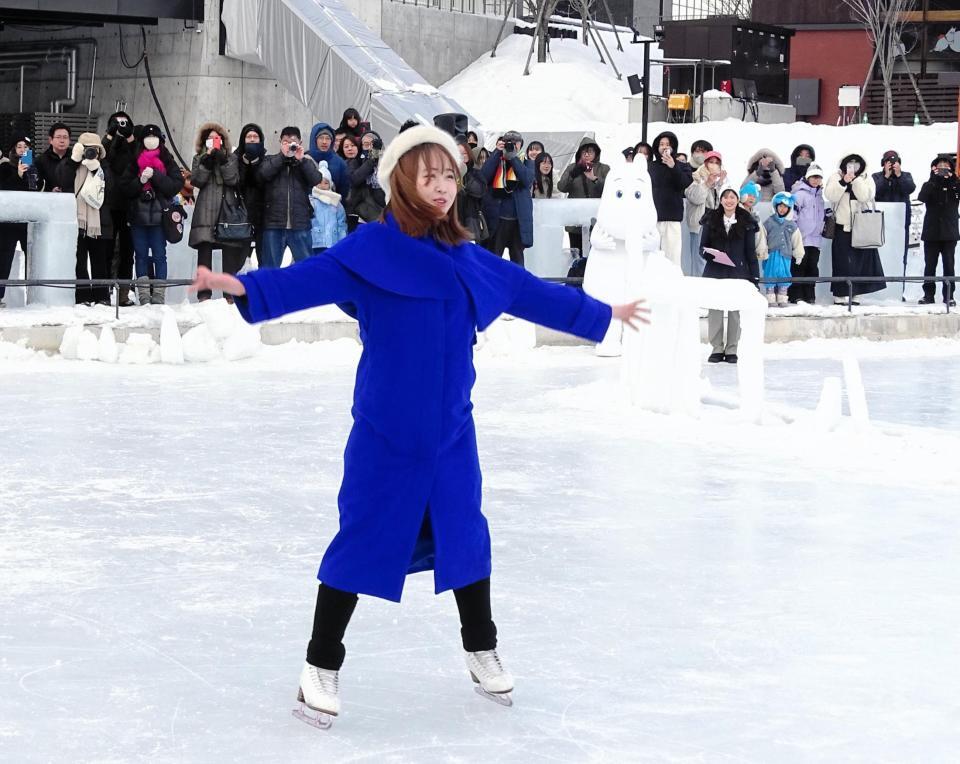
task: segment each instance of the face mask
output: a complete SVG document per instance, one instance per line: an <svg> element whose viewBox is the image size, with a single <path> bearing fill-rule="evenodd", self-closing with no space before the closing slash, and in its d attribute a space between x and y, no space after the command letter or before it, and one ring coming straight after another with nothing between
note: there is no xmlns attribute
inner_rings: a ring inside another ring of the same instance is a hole
<svg viewBox="0 0 960 764"><path fill-rule="evenodd" d="M796 159L796 165L802 167L809 166L812 162L812 158L806 157L801 156Z"/></svg>
<svg viewBox="0 0 960 764"><path fill-rule="evenodd" d="M691 162L693 166L698 168L703 165L704 161L704 154L694 153L691 158L692 162Z"/></svg>
<svg viewBox="0 0 960 764"><path fill-rule="evenodd" d="M155 150L159 147L160 143L159 137L155 136L149 136L143 139L143 143L144 147L148 150Z"/></svg>
<svg viewBox="0 0 960 764"><path fill-rule="evenodd" d="M205 147L209 150L213 149L214 145L214 142L212 138L208 138L205 142Z"/></svg>
<svg viewBox="0 0 960 764"><path fill-rule="evenodd" d="M244 143L244 153L249 157L260 157L264 155L265 149L261 143Z"/></svg>

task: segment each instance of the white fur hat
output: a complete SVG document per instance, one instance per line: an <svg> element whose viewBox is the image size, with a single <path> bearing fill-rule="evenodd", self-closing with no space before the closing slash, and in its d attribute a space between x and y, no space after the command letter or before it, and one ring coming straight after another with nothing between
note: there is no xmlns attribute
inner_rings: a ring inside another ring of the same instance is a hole
<svg viewBox="0 0 960 764"><path fill-rule="evenodd" d="M460 159L458 147L451 135L433 126L420 125L408 129L396 136L385 149L378 163L378 181L384 192L388 204L391 196L390 177L401 157L412 148L425 144L436 144L442 148L448 153L461 174L464 168Z"/></svg>

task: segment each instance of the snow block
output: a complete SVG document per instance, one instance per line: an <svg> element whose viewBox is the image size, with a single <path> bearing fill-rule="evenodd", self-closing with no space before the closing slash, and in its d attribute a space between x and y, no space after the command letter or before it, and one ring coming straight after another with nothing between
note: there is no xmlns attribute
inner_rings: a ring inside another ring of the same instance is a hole
<svg viewBox="0 0 960 764"><path fill-rule="evenodd" d="M219 357L220 353L218 345L206 324L200 324L187 331L182 338L183 359L188 363L208 362Z"/></svg>
<svg viewBox="0 0 960 764"><path fill-rule="evenodd" d="M59 351L62 357L69 360L75 360L77 357L77 347L83 328L81 325L67 327L64 333L60 344Z"/></svg>
<svg viewBox="0 0 960 764"><path fill-rule="evenodd" d="M176 319L172 310L165 306L160 332L160 359L163 363L174 364L180 364L184 363L183 345Z"/></svg>
<svg viewBox="0 0 960 764"><path fill-rule="evenodd" d="M116 342L113 330L108 326L104 326L101 331L98 343L98 358L101 362L108 363L117 363L119 356L119 348Z"/></svg>

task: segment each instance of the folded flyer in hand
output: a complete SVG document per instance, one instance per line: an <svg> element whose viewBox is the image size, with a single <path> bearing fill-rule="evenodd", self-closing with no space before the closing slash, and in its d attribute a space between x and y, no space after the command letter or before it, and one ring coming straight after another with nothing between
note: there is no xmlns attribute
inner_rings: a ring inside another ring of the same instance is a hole
<svg viewBox="0 0 960 764"><path fill-rule="evenodd" d="M709 247L703 247L704 252L713 256L714 262L731 267L736 267L736 265L725 252Z"/></svg>

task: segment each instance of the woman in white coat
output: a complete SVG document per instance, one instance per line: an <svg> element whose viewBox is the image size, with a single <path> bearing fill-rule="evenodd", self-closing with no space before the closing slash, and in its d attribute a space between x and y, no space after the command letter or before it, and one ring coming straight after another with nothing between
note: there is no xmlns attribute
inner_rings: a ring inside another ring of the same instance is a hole
<svg viewBox="0 0 960 764"><path fill-rule="evenodd" d="M863 204L874 202L876 194L875 182L867 172L866 163L862 156L854 153L846 155L840 162L838 171L834 172L827 182L823 194L833 207L836 227L832 245L832 272L835 277L877 276L882 278L874 282L852 283L853 296L884 290L887 286L882 279L884 275L878 251L875 247L870 249L853 248L852 242L853 213ZM852 288L844 282L833 282L831 288L836 304L846 304Z"/></svg>

